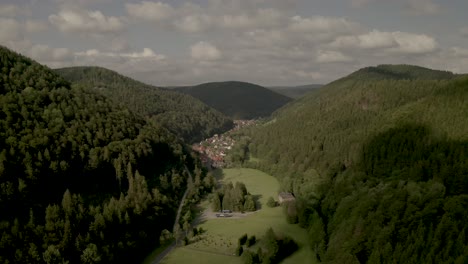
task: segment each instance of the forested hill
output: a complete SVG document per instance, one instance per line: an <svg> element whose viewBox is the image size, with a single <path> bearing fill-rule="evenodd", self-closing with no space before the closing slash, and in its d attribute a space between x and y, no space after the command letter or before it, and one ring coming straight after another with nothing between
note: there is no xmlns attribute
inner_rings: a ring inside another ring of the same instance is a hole
<svg viewBox="0 0 468 264"><path fill-rule="evenodd" d="M311 91L319 88L323 86L324 85L318 84L309 84L311 85L291 86L281 86L269 87L267 88L275 92L286 96L295 99L299 98Z"/></svg>
<svg viewBox="0 0 468 264"><path fill-rule="evenodd" d="M346 77L347 78L355 79L374 80L383 80L387 79L402 80L446 80L451 79L457 76L451 72L447 71L435 70L413 65L379 65L379 66L363 68L353 73Z"/></svg>
<svg viewBox="0 0 468 264"><path fill-rule="evenodd" d="M298 222L310 233L310 242L319 260L328 263L465 263L468 258L468 162L468 77L410 66L380 66L361 70L313 92L283 108L268 122L245 131L250 138L246 145L253 159L247 165L269 171L281 179L283 189L292 191L298 199Z"/></svg>
<svg viewBox="0 0 468 264"><path fill-rule="evenodd" d="M229 82L220 82L206 83L191 87L181 87L175 88L175 90L188 94L199 99L208 105L235 119L253 119L261 117L266 117L279 108L292 100L284 95L281 95L261 86L249 83L231 81Z"/></svg>
<svg viewBox="0 0 468 264"><path fill-rule="evenodd" d="M69 83L49 69L0 46L0 234L0 263L135 263L151 249L157 246L159 235L163 229L171 230L179 201L185 190L188 176L184 168L184 163L194 170L194 162L175 137L164 128L148 122L124 108L117 106L105 97L87 88L71 87ZM205 185L199 185L204 176L196 169L195 190L203 191L205 187L210 188L210 181L204 181Z"/></svg>
<svg viewBox="0 0 468 264"><path fill-rule="evenodd" d="M154 120L189 143L197 142L214 134L226 131L233 127L232 120L193 97L180 93L148 85L129 78L107 69L98 67L73 67L69 68L56 69L55 71L66 79L74 84L94 88L115 102L121 103L136 113Z"/></svg>

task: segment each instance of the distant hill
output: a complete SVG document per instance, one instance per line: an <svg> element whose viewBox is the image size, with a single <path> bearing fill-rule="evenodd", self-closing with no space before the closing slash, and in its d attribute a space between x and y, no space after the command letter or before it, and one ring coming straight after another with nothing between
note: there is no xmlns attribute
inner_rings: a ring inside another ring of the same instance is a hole
<svg viewBox="0 0 468 264"><path fill-rule="evenodd" d="M319 261L329 263L462 263L468 259L468 224L468 144L468 76L407 65L382 65L362 69L312 92L280 109L267 123L246 129L244 137L251 139L244 144L252 158L246 165L271 172L281 180L283 190L292 192L299 202L287 213L310 233L310 243Z"/></svg>
<svg viewBox="0 0 468 264"><path fill-rule="evenodd" d="M99 67L72 67L68 68L56 69L55 71L66 79L74 84L93 88L110 98L115 102L120 103L127 107L131 110L143 116L148 117L156 121L189 143L197 142L214 134L226 131L233 127L233 123L231 119L197 99L187 95L178 92L160 88L145 84L119 74L113 71Z"/></svg>
<svg viewBox="0 0 468 264"><path fill-rule="evenodd" d="M291 99L283 95L274 92L264 87L250 83L231 81L229 82L217 82L201 84L196 86L173 88L176 90L190 95L201 100L208 105L235 119L252 119L269 116L270 114L290 101Z"/></svg>
<svg viewBox="0 0 468 264"><path fill-rule="evenodd" d="M266 87L269 89L275 92L286 96L295 99L299 98L306 94L308 92L312 90L317 89L323 86L324 85L318 84L309 84L311 85L291 86L282 86Z"/></svg>
<svg viewBox="0 0 468 264"><path fill-rule="evenodd" d="M456 76L456 75L451 72L447 71L435 70L413 65L381 65L374 67L367 67L359 70L351 74L347 78L363 79L368 80L383 80L387 79L400 80L444 80L451 79Z"/></svg>
<svg viewBox="0 0 468 264"><path fill-rule="evenodd" d="M0 171L0 232L2 236L0 243L0 263L137 263L150 251L159 245L159 236L164 229L172 230L178 205L186 188L189 176L187 168L194 170L195 178L192 193L199 195L202 189L211 190L210 185L200 188L200 182L209 183L202 172L195 170L195 162L178 139L166 129L137 115L92 89L74 86L48 68L0 46Z"/></svg>

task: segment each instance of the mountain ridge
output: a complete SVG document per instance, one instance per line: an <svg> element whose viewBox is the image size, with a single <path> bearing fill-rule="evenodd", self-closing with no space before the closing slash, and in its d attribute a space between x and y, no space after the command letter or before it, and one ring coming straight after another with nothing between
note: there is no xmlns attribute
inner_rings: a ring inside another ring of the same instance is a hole
<svg viewBox="0 0 468 264"><path fill-rule="evenodd" d="M274 111L288 103L292 99L274 92L262 86L250 83L237 81L228 81L226 82L215 82L205 83L194 86L177 87L173 89L193 96L197 98L223 113L235 119L252 119L269 116Z"/></svg>
<svg viewBox="0 0 468 264"><path fill-rule="evenodd" d="M199 100L190 96L168 89L152 86L135 80L108 69L100 67L92 67L82 66L57 69L54 70L76 85L84 85L96 89L113 100L114 102L123 104L136 113L160 123L174 133L189 143L197 142L214 134L226 131L233 127L233 122L228 118L218 111L210 107Z"/></svg>

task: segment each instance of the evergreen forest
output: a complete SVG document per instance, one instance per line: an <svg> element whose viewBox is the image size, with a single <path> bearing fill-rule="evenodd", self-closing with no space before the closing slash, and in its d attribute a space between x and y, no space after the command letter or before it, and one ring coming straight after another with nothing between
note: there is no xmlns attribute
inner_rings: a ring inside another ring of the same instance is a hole
<svg viewBox="0 0 468 264"><path fill-rule="evenodd" d="M384 65L363 69L312 92L274 113L272 117L260 125L246 129L240 133L244 143L234 151L245 155L239 160L243 165L268 171L282 180L282 190L292 192L296 197L297 223L306 229L317 260L326 263L465 263L468 259L468 212L468 103L468 80L467 76L406 65Z"/></svg>
<svg viewBox="0 0 468 264"><path fill-rule="evenodd" d="M255 119L263 117L267 117L276 110L291 101L291 98L273 91L261 86L249 83L235 81L219 82L206 83L195 86L181 87L172 88L197 98L213 108L234 119Z"/></svg>
<svg viewBox="0 0 468 264"><path fill-rule="evenodd" d="M144 117L150 118L163 126L188 143L198 142L215 134L225 132L234 126L232 120L216 110L210 107L193 97L167 89L159 88L145 84L121 75L113 71L104 68L96 67L71 67L54 70L60 75L74 85L79 86L83 86L97 91L103 94L114 102L122 105L132 111Z"/></svg>
<svg viewBox="0 0 468 264"><path fill-rule="evenodd" d="M0 263L135 263L158 245L161 232L165 229L171 230L179 202L185 189L190 185L192 198L211 189L214 183L199 167L198 163L176 136L153 120L145 119L105 97L93 89L82 86L73 86L48 68L0 46L0 234ZM194 180L188 180L192 170Z"/></svg>

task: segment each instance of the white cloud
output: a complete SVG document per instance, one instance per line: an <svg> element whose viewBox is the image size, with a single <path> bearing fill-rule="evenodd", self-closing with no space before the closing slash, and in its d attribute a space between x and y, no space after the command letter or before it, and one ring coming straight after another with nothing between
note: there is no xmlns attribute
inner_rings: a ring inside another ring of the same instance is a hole
<svg viewBox="0 0 468 264"><path fill-rule="evenodd" d="M408 2L406 6L407 7L407 11L409 14L416 15L433 15L438 13L441 11L441 7L437 4L433 2L431 1L433 0L408 0Z"/></svg>
<svg viewBox="0 0 468 264"><path fill-rule="evenodd" d="M351 57L347 56L342 53L338 51L327 51L319 50L317 54L317 56L316 61L320 63L326 63L345 62L349 62L354 60Z"/></svg>
<svg viewBox="0 0 468 264"><path fill-rule="evenodd" d="M417 34L402 32L383 32L376 30L374 30L368 33L355 36L346 36L338 37L331 45L338 48L348 48L371 49L380 49L391 52L407 54L423 54L435 51L438 47L437 42L432 37L422 34Z"/></svg>
<svg viewBox="0 0 468 264"><path fill-rule="evenodd" d="M409 54L421 54L430 53L436 51L438 47L438 45L434 38L431 37L424 34L415 34L403 32L393 32L394 37L396 42L399 43L397 47L390 50L398 53Z"/></svg>
<svg viewBox="0 0 468 264"><path fill-rule="evenodd" d="M355 36L342 36L337 38L331 45L335 47L346 48L358 48L367 49L382 48L386 48L393 47L397 45L394 35L390 32L382 32L375 30L368 33Z"/></svg>
<svg viewBox="0 0 468 264"><path fill-rule="evenodd" d="M221 59L222 55L219 49L215 46L207 42L205 42L201 41L191 46L191 55L192 59L198 60L201 61L209 61Z"/></svg>
<svg viewBox="0 0 468 264"><path fill-rule="evenodd" d="M160 2L143 1L137 4L126 4L126 9L129 15L136 18L140 18L152 21L161 21L170 18L175 12L174 8L168 4Z"/></svg>
<svg viewBox="0 0 468 264"><path fill-rule="evenodd" d="M116 33L121 31L125 28L120 18L112 16L107 17L100 11L79 10L62 10L56 15L49 15L49 21L63 32L75 32L89 34L101 34Z"/></svg>
<svg viewBox="0 0 468 264"><path fill-rule="evenodd" d="M33 45L30 50L29 54L32 58L37 60L49 62L52 61L58 61L69 60L73 57L73 53L67 48L52 48L46 45L39 44L37 45Z"/></svg>
<svg viewBox="0 0 468 264"><path fill-rule="evenodd" d="M141 59L162 60L166 59L166 56L159 54L155 53L152 49L148 48L144 48L141 52L117 53L119 52L103 52L96 49L91 49L84 51L80 52L76 52L75 55L79 57L95 57L93 58L102 57L111 57L120 58Z"/></svg>
<svg viewBox="0 0 468 264"><path fill-rule="evenodd" d="M355 30L358 26L356 23L348 21L347 19L343 18L326 17L322 16L316 16L308 18L304 18L299 16L292 17L291 29L298 32L332 32L337 34L345 32L349 32Z"/></svg>

